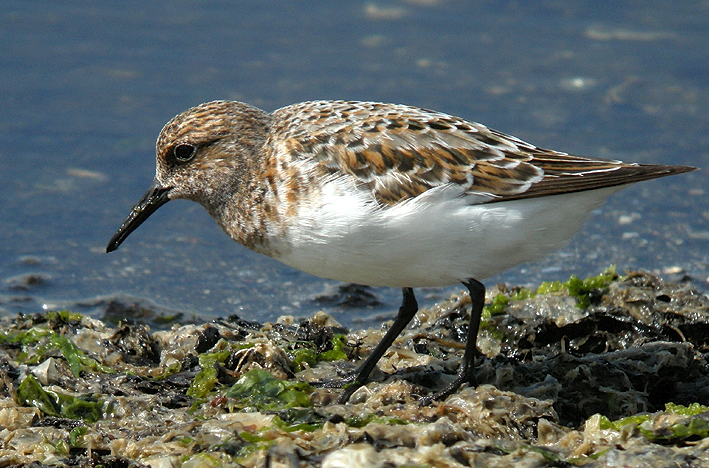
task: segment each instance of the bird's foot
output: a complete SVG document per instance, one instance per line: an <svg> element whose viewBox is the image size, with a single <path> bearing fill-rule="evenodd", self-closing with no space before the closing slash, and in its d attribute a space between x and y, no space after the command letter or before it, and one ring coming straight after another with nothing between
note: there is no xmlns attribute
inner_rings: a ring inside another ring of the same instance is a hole
<svg viewBox="0 0 709 468"><path fill-rule="evenodd" d="M358 381L359 373L355 372L350 375L342 379L312 382L311 385L322 388L343 388L344 390L336 402L339 404L345 404L349 399L353 393L364 384Z"/></svg>
<svg viewBox="0 0 709 468"><path fill-rule="evenodd" d="M444 400L453 393L457 392L460 386L467 383L472 387L477 387L477 380L473 371L473 368L469 366L463 366L463 367L454 380L450 383L442 390L430 396L422 397L419 401L419 406L428 406L433 401L440 401Z"/></svg>
<svg viewBox="0 0 709 468"><path fill-rule="evenodd" d="M354 383L356 379L358 374L355 372L350 375L342 379L332 380L327 380L312 382L309 383L315 387L322 388L342 388L350 384Z"/></svg>

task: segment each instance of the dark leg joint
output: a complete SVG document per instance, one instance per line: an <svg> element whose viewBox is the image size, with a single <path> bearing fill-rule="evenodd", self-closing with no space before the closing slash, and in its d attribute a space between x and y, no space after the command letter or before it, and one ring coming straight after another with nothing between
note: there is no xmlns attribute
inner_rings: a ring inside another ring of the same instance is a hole
<svg viewBox="0 0 709 468"><path fill-rule="evenodd" d="M472 278L462 282L469 291L472 305L469 319L468 334L464 355L460 365L458 373L455 379L441 391L429 397L421 398L420 404L425 405L429 404L433 400L442 400L453 393L455 393L461 385L467 383L472 386L477 386L475 374L475 357L477 353L476 345L482 311L485 299L485 288L483 284Z"/></svg>
<svg viewBox="0 0 709 468"><path fill-rule="evenodd" d="M366 383L371 373L380 359L415 315L418 309L418 305L413 292L413 288L402 288L403 297L402 304L394 322L381 341L358 369L350 376L340 381L322 382L318 384L324 387L346 387L344 391L338 399L338 403L342 404L346 403L353 393L359 388Z"/></svg>

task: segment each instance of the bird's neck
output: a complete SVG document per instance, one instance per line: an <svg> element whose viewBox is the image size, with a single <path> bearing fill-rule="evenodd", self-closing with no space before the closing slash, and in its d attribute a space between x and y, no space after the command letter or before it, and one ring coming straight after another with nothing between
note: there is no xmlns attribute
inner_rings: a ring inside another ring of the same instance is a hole
<svg viewBox="0 0 709 468"><path fill-rule="evenodd" d="M233 170L234 176L226 186L220 188L218 193L205 198L210 201L203 204L210 214L230 237L250 249L271 256L269 239L276 236L281 224L277 201L272 188L272 178L268 177L268 170L264 171L264 167L270 165L263 159L269 159L258 150L252 152L254 157L242 161L243 166ZM242 176L249 173L248 177Z"/></svg>

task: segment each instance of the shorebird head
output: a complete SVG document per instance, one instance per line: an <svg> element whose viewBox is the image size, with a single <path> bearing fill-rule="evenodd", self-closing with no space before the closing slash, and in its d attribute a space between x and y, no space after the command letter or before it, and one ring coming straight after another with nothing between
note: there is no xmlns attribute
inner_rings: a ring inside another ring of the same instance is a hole
<svg viewBox="0 0 709 468"><path fill-rule="evenodd" d="M265 111L241 102L229 101L212 101L192 108L176 116L163 127L156 144L156 174L152 184L108 243L106 251L110 252L117 249L120 244L155 211L170 200L179 199L189 199L200 203L211 212L233 188L243 181L241 175L247 173L245 169L255 163L266 135L270 117Z"/></svg>

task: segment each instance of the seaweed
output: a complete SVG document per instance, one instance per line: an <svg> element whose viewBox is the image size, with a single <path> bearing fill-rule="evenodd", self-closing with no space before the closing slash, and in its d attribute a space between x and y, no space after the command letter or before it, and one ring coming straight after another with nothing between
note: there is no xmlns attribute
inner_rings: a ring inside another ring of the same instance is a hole
<svg viewBox="0 0 709 468"><path fill-rule="evenodd" d="M92 396L81 397L77 397L54 391L44 389L37 381L34 376L30 374L22 380L17 390L18 399L22 404L35 407L47 415L72 419L80 419L90 423L100 420L105 410L103 401Z"/></svg>

